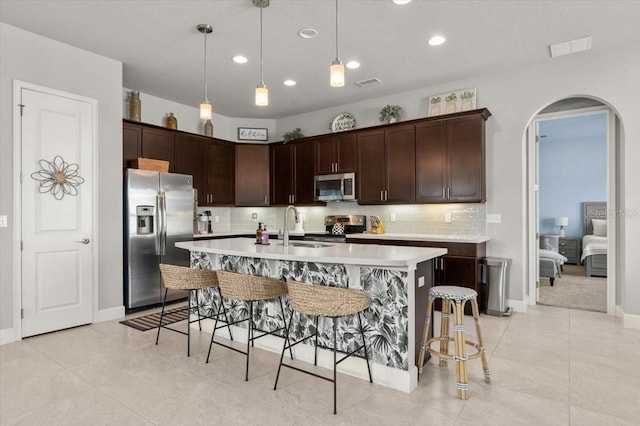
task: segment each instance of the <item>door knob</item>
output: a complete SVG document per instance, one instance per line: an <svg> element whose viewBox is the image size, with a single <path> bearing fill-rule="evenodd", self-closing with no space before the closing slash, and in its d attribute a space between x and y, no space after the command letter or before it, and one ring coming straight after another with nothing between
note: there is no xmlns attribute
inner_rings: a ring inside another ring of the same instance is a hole
<svg viewBox="0 0 640 426"><path fill-rule="evenodd" d="M76 241L76 242L84 244L89 244L90 242L91 241L87 238L84 238L84 239Z"/></svg>

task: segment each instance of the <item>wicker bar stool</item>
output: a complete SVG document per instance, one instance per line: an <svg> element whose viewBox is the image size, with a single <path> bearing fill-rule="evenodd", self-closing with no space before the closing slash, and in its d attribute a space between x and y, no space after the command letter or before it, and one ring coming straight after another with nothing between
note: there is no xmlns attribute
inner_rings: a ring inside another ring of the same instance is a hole
<svg viewBox="0 0 640 426"><path fill-rule="evenodd" d="M460 399L468 399L467 359L481 358L485 382L490 383L490 374L479 322L479 311L477 301L477 292L472 289L456 286L434 286L429 291L429 296L423 338L418 365L423 366L425 353L428 352L439 357L439 366L447 366L448 359L456 361L457 394ZM464 339L464 306L469 299L472 304L472 309L478 341L477 343ZM436 299L442 299L441 335L428 339L429 327L433 310L433 304ZM449 334L449 318L452 311L454 318L454 335L455 355L449 354L449 343L452 339ZM465 344L474 347L477 352L468 356L465 353ZM430 345L436 341L440 342L439 351L431 349ZM419 373L422 374L422 367L419 367Z"/></svg>
<svg viewBox="0 0 640 426"><path fill-rule="evenodd" d="M255 340L266 335L272 335L284 330L286 339L287 322L282 301L282 297L287 294L287 289L284 281L276 279L258 276L237 273L225 271L217 271L220 293L223 298L232 299L247 302L249 303L248 317L229 323L228 326L248 321L247 345L246 352L226 344L214 341L215 333L217 329L226 326L217 326L217 320L213 331L206 362L208 363L213 343L220 345L246 355L245 381L248 381L250 348ZM254 302L275 300L276 298L279 302L284 322L284 326L270 331L257 329L254 324L253 313ZM257 336L253 335L255 330L263 333ZM291 358L293 359L292 351Z"/></svg>
<svg viewBox="0 0 640 426"><path fill-rule="evenodd" d="M287 281L287 287L292 311L289 323L291 327L294 312L315 318L315 333L305 337L292 344L290 340L284 342L274 388L276 390L281 368L283 366L306 373L333 383L333 414L337 413L336 400L337 380L336 365L363 349L367 365L370 383L373 383L371 373L366 342L362 325L361 312L369 307L371 303L369 296L363 291L350 289L330 287ZM333 318L333 379L294 366L283 363L284 354L286 350L315 336L315 348L314 365L317 365L318 337L318 317ZM338 360L336 354L337 350L336 341L336 318L349 316L358 315L358 329L364 343Z"/></svg>
<svg viewBox="0 0 640 426"><path fill-rule="evenodd" d="M218 282L216 272L211 270L194 269L182 266L167 264L160 264L160 268L163 284L165 288L160 319L156 339L156 346L159 340L160 329L163 328L183 334L187 335L187 355L190 356L190 324L197 321L199 324L199 329L202 330L200 322L202 318L218 319L219 315L224 313L226 321L228 325L227 311L222 304L222 312L221 314L220 307L214 315L203 315L201 311L198 295L199 290L207 288L214 288L218 289ZM164 315L167 294L169 289L188 291L189 293L187 305L184 309L188 314L187 322L187 331L178 330L163 324ZM190 316L194 308L197 314L197 319L191 320ZM195 299L195 306L193 306L191 302L193 295Z"/></svg>

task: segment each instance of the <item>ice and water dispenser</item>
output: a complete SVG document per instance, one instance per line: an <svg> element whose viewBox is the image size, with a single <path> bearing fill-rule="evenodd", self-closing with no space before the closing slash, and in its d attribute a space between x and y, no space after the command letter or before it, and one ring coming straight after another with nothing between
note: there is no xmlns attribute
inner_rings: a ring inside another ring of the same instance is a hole
<svg viewBox="0 0 640 426"><path fill-rule="evenodd" d="M154 206L148 205L142 205L136 207L137 222L137 235L146 235L154 233Z"/></svg>

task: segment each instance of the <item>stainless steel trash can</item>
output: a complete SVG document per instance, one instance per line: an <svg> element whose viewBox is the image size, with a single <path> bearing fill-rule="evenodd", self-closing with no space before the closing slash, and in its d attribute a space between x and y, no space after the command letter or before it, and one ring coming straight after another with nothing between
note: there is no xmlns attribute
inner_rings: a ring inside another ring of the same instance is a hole
<svg viewBox="0 0 640 426"><path fill-rule="evenodd" d="M485 281L488 285L487 307L486 312L488 315L499 316L509 316L512 312L512 308L506 306L506 289L508 285L509 267L511 263L511 259L507 258L493 257L485 257L483 260L486 276Z"/></svg>

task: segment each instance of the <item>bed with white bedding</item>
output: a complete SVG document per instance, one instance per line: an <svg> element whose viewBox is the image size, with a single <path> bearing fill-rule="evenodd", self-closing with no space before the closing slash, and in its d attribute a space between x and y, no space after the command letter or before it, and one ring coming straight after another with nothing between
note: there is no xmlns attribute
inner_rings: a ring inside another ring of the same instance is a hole
<svg viewBox="0 0 640 426"><path fill-rule="evenodd" d="M606 202L585 202L583 205L584 231L581 260L585 263L587 277L596 276L607 277L607 255L608 241L606 232L607 226L607 206Z"/></svg>

